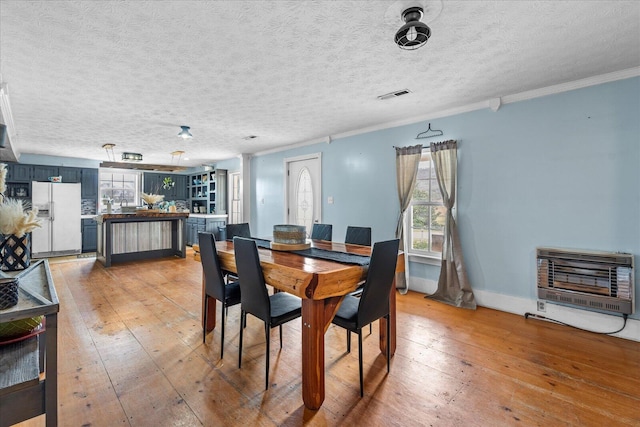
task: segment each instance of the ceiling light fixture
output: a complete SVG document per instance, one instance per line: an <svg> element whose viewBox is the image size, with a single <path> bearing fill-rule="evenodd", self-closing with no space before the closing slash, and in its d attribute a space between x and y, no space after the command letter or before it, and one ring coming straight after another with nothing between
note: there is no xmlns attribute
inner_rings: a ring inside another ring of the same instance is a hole
<svg viewBox="0 0 640 427"><path fill-rule="evenodd" d="M401 49L408 50L415 50L426 44L431 35L431 29L419 20L423 17L423 8L419 7L412 7L402 11L402 18L406 23L395 33L395 42Z"/></svg>
<svg viewBox="0 0 640 427"><path fill-rule="evenodd" d="M188 126L181 126L181 130L182 129L178 134L178 136L183 138L184 139L189 139L193 137L193 136L190 132L190 127Z"/></svg>
<svg viewBox="0 0 640 427"><path fill-rule="evenodd" d="M115 155L113 149L115 146L115 144L109 143L105 144L103 144L102 147L106 151L108 159L108 161L116 162L115 161Z"/></svg>
<svg viewBox="0 0 640 427"><path fill-rule="evenodd" d="M142 161L143 157L142 158L142 154L137 153L123 152L122 155L122 160L125 161Z"/></svg>
<svg viewBox="0 0 640 427"><path fill-rule="evenodd" d="M180 150L176 150L178 151L171 152L172 159L171 163L173 164L175 158L177 157L176 165L179 165L182 155L185 154L185 151Z"/></svg>

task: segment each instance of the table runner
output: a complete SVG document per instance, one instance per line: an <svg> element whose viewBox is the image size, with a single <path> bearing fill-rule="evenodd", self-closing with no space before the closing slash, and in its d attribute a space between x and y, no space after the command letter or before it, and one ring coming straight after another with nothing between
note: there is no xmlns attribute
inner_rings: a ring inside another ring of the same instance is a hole
<svg viewBox="0 0 640 427"><path fill-rule="evenodd" d="M333 251L317 248L311 248L303 250L291 252L305 257L328 260L348 264L354 264L362 266L368 266L370 262L370 256L361 255L357 254Z"/></svg>
<svg viewBox="0 0 640 427"><path fill-rule="evenodd" d="M271 241L266 239L254 238L252 236L252 239L256 242L256 246L259 248L267 249L271 249L270 242L271 244Z"/></svg>
<svg viewBox="0 0 640 427"><path fill-rule="evenodd" d="M353 264L363 266L368 266L370 262L370 256L334 251L318 248L303 249L305 250L292 251L290 252L298 255L311 258L328 260L346 264ZM252 238L256 243L257 247L265 249L271 249L270 245L271 241L266 239Z"/></svg>

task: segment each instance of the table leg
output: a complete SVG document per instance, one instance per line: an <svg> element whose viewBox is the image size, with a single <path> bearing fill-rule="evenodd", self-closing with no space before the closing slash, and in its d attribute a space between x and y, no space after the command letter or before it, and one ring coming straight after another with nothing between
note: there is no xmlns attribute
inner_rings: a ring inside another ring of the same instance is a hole
<svg viewBox="0 0 640 427"><path fill-rule="evenodd" d="M392 358L396 349L396 291L395 280L391 289L389 305L390 307L390 354ZM386 318L381 318L379 322L379 347L381 352L386 356Z"/></svg>
<svg viewBox="0 0 640 427"><path fill-rule="evenodd" d="M319 409L323 402L325 397L324 352L324 304L323 300L302 299L302 384L303 400L306 407L313 410Z"/></svg>
<svg viewBox="0 0 640 427"><path fill-rule="evenodd" d="M202 321L204 324L205 300L207 298L209 299L208 304L207 323L206 328L206 332L211 332L215 328L216 324L216 299L212 297L207 297L205 289L205 280L203 274L202 285Z"/></svg>
<svg viewBox="0 0 640 427"><path fill-rule="evenodd" d="M57 375L57 355L58 351L57 340L58 335L57 326L57 312L46 316L46 325L45 340L46 344L45 367L45 401L46 427L58 426L58 403L57 390L58 386Z"/></svg>

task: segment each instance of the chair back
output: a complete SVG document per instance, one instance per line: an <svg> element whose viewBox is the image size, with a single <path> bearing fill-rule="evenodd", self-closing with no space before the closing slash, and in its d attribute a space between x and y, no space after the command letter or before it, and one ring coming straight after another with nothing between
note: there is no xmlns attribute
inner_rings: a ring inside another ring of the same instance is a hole
<svg viewBox="0 0 640 427"><path fill-rule="evenodd" d="M332 224L322 224L314 223L312 229L311 239L315 240L319 240L332 241Z"/></svg>
<svg viewBox="0 0 640 427"><path fill-rule="evenodd" d="M345 240L345 244L354 244L366 246L371 246L371 227L348 226L346 231Z"/></svg>
<svg viewBox="0 0 640 427"><path fill-rule="evenodd" d="M203 270L205 285L205 290L206 294L211 296L220 301L225 301L225 285L215 244L215 238L212 233L198 232L200 251L200 257Z"/></svg>
<svg viewBox="0 0 640 427"><path fill-rule="evenodd" d="M233 238L235 258L240 285L241 303L241 309L261 319L266 322L270 322L271 310L270 301L259 258L258 250L254 240L238 237Z"/></svg>
<svg viewBox="0 0 640 427"><path fill-rule="evenodd" d="M360 327L370 323L388 314L389 312L389 298L396 268L399 244L399 239L380 242L374 244L366 280L364 285L362 294L360 298L357 319L357 323Z"/></svg>
<svg viewBox="0 0 640 427"><path fill-rule="evenodd" d="M250 230L249 223L241 223L237 224L226 224L226 240L233 240L233 238L237 236L239 237L250 238L251 236Z"/></svg>

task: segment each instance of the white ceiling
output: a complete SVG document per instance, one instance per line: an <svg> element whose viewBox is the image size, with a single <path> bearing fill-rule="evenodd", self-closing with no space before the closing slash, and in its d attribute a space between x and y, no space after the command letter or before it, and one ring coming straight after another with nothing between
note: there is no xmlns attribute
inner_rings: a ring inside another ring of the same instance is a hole
<svg viewBox="0 0 640 427"><path fill-rule="evenodd" d="M113 143L117 161L122 151L142 152L146 163L171 164L171 151L186 150L180 165L193 166L288 145L312 141L385 124L411 120L503 96L640 66L640 1L451 1L447 0L379 1L24 1L0 0L0 76L7 85L16 132L10 139L15 152L108 160L102 144ZM395 31L403 24L399 15L404 6L425 5L425 20L433 34L426 46L414 51L403 51L392 42ZM413 93L386 101L376 100L378 95L407 88ZM177 137L180 125L189 125L195 138L185 141ZM249 135L259 136L251 140L242 139Z"/></svg>

